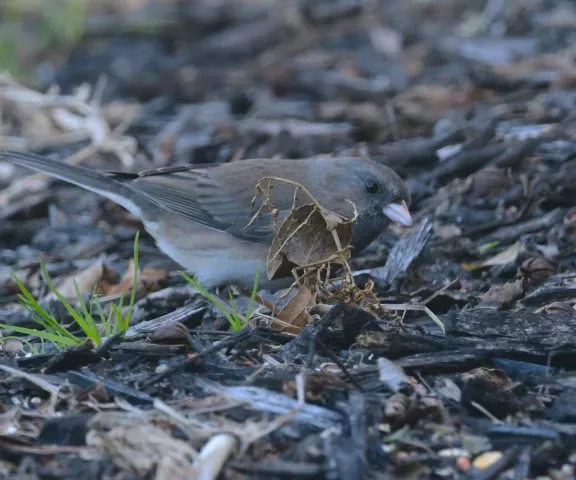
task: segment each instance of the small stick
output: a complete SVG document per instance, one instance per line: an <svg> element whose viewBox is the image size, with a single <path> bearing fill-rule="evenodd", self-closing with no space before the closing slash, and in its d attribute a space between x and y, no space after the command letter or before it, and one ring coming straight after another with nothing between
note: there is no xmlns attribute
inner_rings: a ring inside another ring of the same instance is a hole
<svg viewBox="0 0 576 480"><path fill-rule="evenodd" d="M446 333L444 325L440 319L426 306L417 304L416 305L404 303L405 304L380 304L380 307L386 310L407 311L424 311L441 329L444 334Z"/></svg>

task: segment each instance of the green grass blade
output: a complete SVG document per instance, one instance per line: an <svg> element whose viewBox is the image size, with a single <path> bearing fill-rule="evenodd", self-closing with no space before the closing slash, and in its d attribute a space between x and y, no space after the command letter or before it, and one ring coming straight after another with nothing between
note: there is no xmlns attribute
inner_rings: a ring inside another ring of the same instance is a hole
<svg viewBox="0 0 576 480"><path fill-rule="evenodd" d="M78 315L81 321L77 321L78 324L88 338L89 338L93 341L98 345L102 344L101 336L99 331L98 326L91 313L88 309L86 304L75 280L74 279L74 284L76 296L78 302L82 310L82 315Z"/></svg>
<svg viewBox="0 0 576 480"><path fill-rule="evenodd" d="M52 321L58 323L56 319L47 313L45 309L37 302L27 288L18 278L14 273L13 278L22 293L19 297L20 299L25 298L25 306L30 310L35 312L39 315L45 320L50 323Z"/></svg>
<svg viewBox="0 0 576 480"><path fill-rule="evenodd" d="M112 303L111 307L110 318L110 322L114 317L114 326L113 333L115 334L120 332L124 335L126 332L128 327L126 322L127 316L123 316L121 306Z"/></svg>
<svg viewBox="0 0 576 480"><path fill-rule="evenodd" d="M140 232L136 232L134 247L134 272L129 304L126 314L122 314L125 296L121 295L118 304L110 303L110 311L107 316L94 288L90 299L87 303L80 292L78 285L74 280L74 286L76 297L79 307L73 306L67 298L58 291L49 275L45 264L41 263L42 275L50 291L64 307L73 320L88 338L97 344L102 344L101 327L108 338L120 331L124 334L128 329L136 300L138 283L139 245ZM33 296L24 284L13 273L12 275L21 292L18 297L24 308L30 312L31 318L45 331L7 325L4 327L16 332L34 336L53 343L58 347L78 345L84 341L67 330L49 310L43 308ZM95 320L94 306L95 304L102 326ZM204 290L210 300L215 300L209 293ZM222 305L215 303L222 310Z"/></svg>
<svg viewBox="0 0 576 480"><path fill-rule="evenodd" d="M251 317L258 292L260 270L261 269L257 268L254 284L252 291L245 318L242 326L247 326Z"/></svg>
<svg viewBox="0 0 576 480"><path fill-rule="evenodd" d="M96 306L101 323L104 329L105 335L108 339L111 335L111 325L110 316L107 317L103 309L100 301L97 295L92 296L92 301Z"/></svg>
<svg viewBox="0 0 576 480"><path fill-rule="evenodd" d="M230 303L232 307L233 311L232 315L233 321L234 322L230 324L232 330L236 332L240 331L242 327L242 321L241 321L239 313L238 308L234 300L233 296L231 292L229 292L229 295Z"/></svg>
<svg viewBox="0 0 576 480"><path fill-rule="evenodd" d="M81 343L79 339L74 340L70 338L61 336L56 334L34 329L16 326L0 323L0 328L7 329L20 333L33 336L49 341L53 343L57 346L72 346L77 345Z"/></svg>
<svg viewBox="0 0 576 480"><path fill-rule="evenodd" d="M51 279L48 274L48 273L44 264L41 265L41 266L44 279L50 290L57 298L62 304L77 324L81 326L83 322L83 318L61 293L57 290Z"/></svg>
<svg viewBox="0 0 576 480"><path fill-rule="evenodd" d="M52 314L45 309L37 302L23 283L14 275L14 279L23 294L18 296L23 305L31 314L34 321L45 328L48 331L54 332L58 335L67 337L76 341L76 337L65 329Z"/></svg>
<svg viewBox="0 0 576 480"><path fill-rule="evenodd" d="M217 307L230 324L233 325L234 321L232 317L226 308L222 305L220 301L218 300L198 283L194 279L190 277L184 272L180 271L180 275L189 283L195 287L201 294Z"/></svg>
<svg viewBox="0 0 576 480"><path fill-rule="evenodd" d="M125 333L129 326L136 298L138 283L139 254L139 244L140 232L138 231L135 237L133 259L134 267L134 271L132 287L132 291L130 297L129 307L127 312L125 316L119 315L119 324L118 326L123 333ZM121 297L121 301L123 301L123 297Z"/></svg>

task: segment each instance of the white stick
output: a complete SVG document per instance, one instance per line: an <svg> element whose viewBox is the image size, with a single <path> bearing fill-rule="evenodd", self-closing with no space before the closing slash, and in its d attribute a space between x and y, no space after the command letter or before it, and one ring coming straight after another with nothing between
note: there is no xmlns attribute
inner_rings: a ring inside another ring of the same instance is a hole
<svg viewBox="0 0 576 480"><path fill-rule="evenodd" d="M226 461L233 451L237 446L237 441L235 436L226 433L222 433L214 436L207 442L201 451L197 460L194 464L192 474L189 478L197 480L215 480L218 476Z"/></svg>

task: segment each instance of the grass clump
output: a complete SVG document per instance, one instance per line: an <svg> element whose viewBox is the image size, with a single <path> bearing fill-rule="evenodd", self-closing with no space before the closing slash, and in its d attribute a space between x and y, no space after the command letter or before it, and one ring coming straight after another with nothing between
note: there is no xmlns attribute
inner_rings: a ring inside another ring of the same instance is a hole
<svg viewBox="0 0 576 480"><path fill-rule="evenodd" d="M0 62L2 69L6 70L16 77L23 79L29 77L30 65L39 56L44 57L47 52L52 52L56 49L64 54L78 44L84 34L86 21L88 13L88 2L81 0L35 0L31 1L15 0L5 0L0 7L3 15L0 31Z"/></svg>
<svg viewBox="0 0 576 480"><path fill-rule="evenodd" d="M190 284L196 288L204 297L218 308L218 309L227 320L232 331L237 332L246 327L251 317L258 291L259 277L259 270L257 270L253 287L247 311L243 318L240 314L238 308L233 298L232 293L230 293L230 304L232 308L232 312L231 313L222 302L204 288L195 280L184 272L180 272L181 276Z"/></svg>
<svg viewBox="0 0 576 480"><path fill-rule="evenodd" d="M0 323L0 328L8 329L15 332L36 337L43 341L51 342L59 350L82 344L87 340L91 340L95 345L101 345L104 337L109 337L119 333L124 335L129 326L136 297L138 277L138 250L139 233L136 233L134 245L134 275L128 307L125 314L123 311L125 296L121 295L117 303L111 303L108 314L106 314L95 290L87 304L75 283L77 306L73 306L58 290L55 286L47 271L45 264L41 263L42 275L49 289L62 304L75 323L83 332L83 336L77 336L64 327L50 310L42 307L19 278L13 275L14 280L20 290L19 299L24 308L29 311L34 322L38 324L42 329L27 328ZM97 316L93 313L96 306Z"/></svg>

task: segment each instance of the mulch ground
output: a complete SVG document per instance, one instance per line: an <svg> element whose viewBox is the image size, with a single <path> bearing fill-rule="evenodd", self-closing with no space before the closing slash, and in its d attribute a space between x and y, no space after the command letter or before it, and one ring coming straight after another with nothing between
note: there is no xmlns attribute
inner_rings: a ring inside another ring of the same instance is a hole
<svg viewBox="0 0 576 480"><path fill-rule="evenodd" d="M128 334L63 350L4 329L0 367L0 468L3 478L196 479L573 478L576 459L576 254L576 65L576 8L571 1L458 1L392 0L385 2L314 0L308 2L207 0L198 2L161 2L143 13L156 27L139 33L132 16L89 15L85 35L56 70L39 69L37 85L26 87L10 77L0 77L3 147L51 155L93 168L134 171L180 164L226 162L258 157L303 158L318 155L368 156L395 169L410 185L414 228L389 229L352 262L358 285L372 279L375 293L387 310L378 314L361 306L327 301L313 308L307 325L281 329L263 306L243 331L233 333L217 308L192 289L178 273L179 266L160 253L139 222L113 203L72 186L0 164L0 323L37 328L17 296L13 273L72 331L71 316L49 295L39 270L41 260L57 285L71 289L71 277L82 278L82 292L116 298L131 287L134 234L141 230L138 297ZM235 302L244 313L249 299L240 294ZM279 301L279 293L260 292L270 302ZM60 92L47 91L49 84L60 85Z"/></svg>

